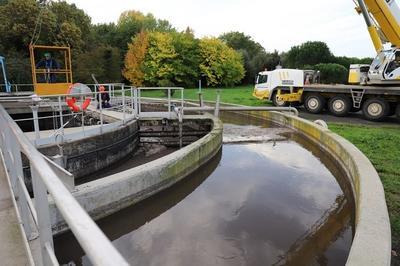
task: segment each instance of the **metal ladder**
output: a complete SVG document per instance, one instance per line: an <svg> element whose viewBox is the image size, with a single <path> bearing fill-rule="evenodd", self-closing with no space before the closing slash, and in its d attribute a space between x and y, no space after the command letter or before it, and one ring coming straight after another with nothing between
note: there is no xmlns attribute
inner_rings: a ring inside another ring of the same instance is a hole
<svg viewBox="0 0 400 266"><path fill-rule="evenodd" d="M362 101L365 91L365 89L351 89L351 93L353 102L353 107L356 108L360 108L361 106Z"/></svg>

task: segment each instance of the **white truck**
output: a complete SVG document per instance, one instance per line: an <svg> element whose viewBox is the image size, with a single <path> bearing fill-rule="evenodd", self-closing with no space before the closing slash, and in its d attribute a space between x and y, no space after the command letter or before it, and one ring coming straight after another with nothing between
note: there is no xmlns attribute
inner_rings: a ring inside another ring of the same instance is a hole
<svg viewBox="0 0 400 266"><path fill-rule="evenodd" d="M319 79L314 78L312 72L308 71L289 69L276 69L278 70L260 72L257 77L253 95L259 99L265 100L271 100L275 106L286 106L290 104L303 105L308 112L316 114L321 112L325 108L336 116L345 116L350 112L355 112L362 110L364 117L369 120L379 121L388 116L396 114L400 119L400 86L388 86L370 85L366 86L354 84L347 85L337 84L319 84L313 83ZM364 75L362 71L360 72L350 70L349 84L353 80L362 80Z"/></svg>
<svg viewBox="0 0 400 266"><path fill-rule="evenodd" d="M277 69L272 71L264 71L259 73L256 79L256 83L254 91L253 96L261 100L266 99L272 101L275 106L284 106L286 105L285 101L281 101L278 96L279 91L282 90L293 92L303 88L304 86L304 70L286 69Z"/></svg>

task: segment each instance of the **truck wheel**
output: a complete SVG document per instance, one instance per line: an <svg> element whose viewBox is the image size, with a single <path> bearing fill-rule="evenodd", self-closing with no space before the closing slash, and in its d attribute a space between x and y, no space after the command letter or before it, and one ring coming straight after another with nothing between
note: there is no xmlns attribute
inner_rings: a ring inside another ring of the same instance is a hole
<svg viewBox="0 0 400 266"><path fill-rule="evenodd" d="M305 97L304 101L304 105L307 111L311 113L316 114L320 113L323 109L325 105L326 101L325 100L321 95L317 94L307 94Z"/></svg>
<svg viewBox="0 0 400 266"><path fill-rule="evenodd" d="M379 121L386 117L389 112L390 107L388 103L384 100L380 98L372 98L367 100L366 100L362 107L363 114L366 119L373 121Z"/></svg>
<svg viewBox="0 0 400 266"><path fill-rule="evenodd" d="M274 93L273 91L272 97L271 97L273 105L277 107L284 107L288 105L287 102L283 101L280 101L277 97L277 91L275 91Z"/></svg>
<svg viewBox="0 0 400 266"><path fill-rule="evenodd" d="M328 103L328 108L330 112L336 116L346 116L349 112L350 111L352 106L351 101L347 96L343 95L338 95L331 98L330 99Z"/></svg>

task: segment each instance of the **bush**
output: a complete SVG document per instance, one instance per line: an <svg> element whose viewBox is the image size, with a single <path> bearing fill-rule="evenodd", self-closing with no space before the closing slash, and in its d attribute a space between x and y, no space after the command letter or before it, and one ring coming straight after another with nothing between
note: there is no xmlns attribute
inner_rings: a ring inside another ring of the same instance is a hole
<svg viewBox="0 0 400 266"><path fill-rule="evenodd" d="M289 68L295 68L304 69L304 66L311 65L315 65L321 63L328 63L332 62L334 57L326 43L318 41L309 41L297 46L292 47L284 56L284 65Z"/></svg>
<svg viewBox="0 0 400 266"><path fill-rule="evenodd" d="M332 63L329 63L325 64L318 64L314 66L314 69L320 71L320 77L321 83L325 83L329 84L334 83L338 83L343 84L347 82L348 72L348 70L343 66L338 64Z"/></svg>

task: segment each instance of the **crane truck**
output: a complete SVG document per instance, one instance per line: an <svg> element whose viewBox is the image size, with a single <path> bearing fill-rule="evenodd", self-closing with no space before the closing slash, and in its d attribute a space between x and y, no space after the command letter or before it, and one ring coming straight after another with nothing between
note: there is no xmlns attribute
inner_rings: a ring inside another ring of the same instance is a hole
<svg viewBox="0 0 400 266"><path fill-rule="evenodd" d="M289 69L279 69L259 72L253 94L257 98L271 100L275 106L284 106L290 104L303 104L306 110L311 113L320 113L325 107L336 116L345 116L350 112L362 110L364 117L369 120L379 121L388 116L395 114L400 118L400 9L395 0L356 0L356 11L364 17L372 42L378 54L370 65L355 64L350 66L348 84L316 84L308 71Z"/></svg>

